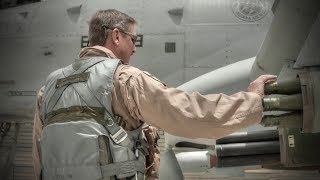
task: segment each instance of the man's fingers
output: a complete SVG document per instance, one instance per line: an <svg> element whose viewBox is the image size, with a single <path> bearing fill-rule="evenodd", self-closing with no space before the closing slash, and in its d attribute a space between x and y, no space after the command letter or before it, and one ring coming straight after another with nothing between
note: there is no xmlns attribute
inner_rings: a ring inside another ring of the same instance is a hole
<svg viewBox="0 0 320 180"><path fill-rule="evenodd" d="M275 81L277 78L277 76L273 75L265 74L267 75L261 75L260 78L259 76L257 80L260 81L262 81L264 83Z"/></svg>
<svg viewBox="0 0 320 180"><path fill-rule="evenodd" d="M267 83L271 83L277 80L275 79L270 79L265 82L267 85Z"/></svg>
<svg viewBox="0 0 320 180"><path fill-rule="evenodd" d="M264 74L266 75L262 75L258 77L255 81L251 82L248 88L249 93L250 92L254 92L258 94L262 97L264 96L264 87L265 83L275 81L277 78L278 77L274 75Z"/></svg>

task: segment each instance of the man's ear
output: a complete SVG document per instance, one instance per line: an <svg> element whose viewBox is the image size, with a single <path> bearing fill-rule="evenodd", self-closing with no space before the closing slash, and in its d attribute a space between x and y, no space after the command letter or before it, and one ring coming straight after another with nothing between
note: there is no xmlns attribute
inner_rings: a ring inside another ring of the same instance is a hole
<svg viewBox="0 0 320 180"><path fill-rule="evenodd" d="M119 41L119 37L120 33L119 35L119 30L115 28L116 29L113 29L111 34L112 40L112 41L115 45L119 45L120 39Z"/></svg>

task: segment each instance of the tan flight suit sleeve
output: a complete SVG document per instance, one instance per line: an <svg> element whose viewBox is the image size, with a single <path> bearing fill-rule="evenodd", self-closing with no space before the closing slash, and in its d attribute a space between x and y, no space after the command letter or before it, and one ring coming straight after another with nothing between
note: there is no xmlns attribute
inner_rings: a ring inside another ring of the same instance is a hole
<svg viewBox="0 0 320 180"><path fill-rule="evenodd" d="M257 94L249 92L241 92L228 96L224 94L216 94L202 95L196 92L190 94L175 88L168 88L155 78L147 74L136 68L126 65L121 65L118 70L120 70L118 79L120 86L120 90L123 97L123 101L129 112L131 117L137 121L141 120L150 125L161 128L168 133L175 135L192 138L210 138L217 139L241 129L260 122L262 117L262 104L261 97Z"/></svg>
<svg viewBox="0 0 320 180"><path fill-rule="evenodd" d="M35 178L36 180L40 180L41 169L40 152L40 146L39 141L42 130L42 126L43 126L41 119L41 110L42 98L44 91L44 87L42 87L39 91L37 95L36 102L35 112L33 130L33 141L32 152L34 168L34 172Z"/></svg>

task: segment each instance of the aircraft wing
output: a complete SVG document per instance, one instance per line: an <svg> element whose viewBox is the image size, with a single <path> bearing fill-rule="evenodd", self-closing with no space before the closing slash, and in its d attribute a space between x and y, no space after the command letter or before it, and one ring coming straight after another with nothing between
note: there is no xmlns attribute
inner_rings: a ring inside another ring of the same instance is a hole
<svg viewBox="0 0 320 180"><path fill-rule="evenodd" d="M198 91L204 93L223 92L224 88L237 87L244 82L251 81L263 74L274 74L279 76L276 82L266 86L266 95L263 101L265 109L264 117L261 125L275 129L270 130L278 132L276 141L262 140L258 143L270 143L263 148L267 149L276 146L279 151L270 153L265 152L265 156L248 156L254 145L247 138L235 141L222 143L218 141L210 141L215 147L213 154L211 149L200 156L198 154L203 151L198 144L209 145L208 140L190 140L173 136L168 134L166 142L173 147L182 142L186 147L199 149L193 153L189 152L181 154L177 153L177 158L183 170L189 171L192 157L202 162L193 167L193 171L201 166L208 170L213 167L243 166L260 164L267 168L282 170L289 170L286 177L299 178L308 177L315 180L320 176L317 170L320 166L320 159L317 154L320 149L313 145L320 143L320 97L317 93L320 89L320 38L320 2L315 0L311 1L287 0L276 0L273 5L274 17L266 36L255 58L244 60L203 75L178 87L189 92ZM315 175L305 174L296 174L297 170L307 170ZM242 133L236 133L224 138L230 140ZM268 132L260 127L251 133ZM236 74L236 78L229 78L224 75L232 73ZM212 156L217 158L216 164L212 164ZM243 170L249 174L254 171ZM246 156L239 154L243 150ZM277 171L269 171L270 175ZM261 158L260 162L254 161ZM230 171L226 171L231 175Z"/></svg>
<svg viewBox="0 0 320 180"><path fill-rule="evenodd" d="M317 39L319 39L319 33L310 33L319 29L319 11L320 5L319 1L310 1L304 2L297 0L292 1L284 0L274 2L274 17L269 30L256 57L256 61L255 61L250 74L250 78L253 79L262 74L279 74L284 64L289 61L297 62L301 65L303 65L302 61L309 61L309 58L303 58L302 56L306 48L310 48L310 41ZM311 55L319 55L318 51L307 52ZM315 63L309 65L316 65L316 61ZM315 46L319 44L312 44Z"/></svg>

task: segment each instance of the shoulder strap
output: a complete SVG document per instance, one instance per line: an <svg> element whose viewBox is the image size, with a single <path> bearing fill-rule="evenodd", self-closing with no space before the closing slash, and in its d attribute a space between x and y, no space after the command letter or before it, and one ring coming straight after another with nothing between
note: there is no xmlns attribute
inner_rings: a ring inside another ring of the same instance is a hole
<svg viewBox="0 0 320 180"><path fill-rule="evenodd" d="M102 122L102 124L106 129L109 132L110 136L114 143L119 144L123 146L129 146L129 147L134 145L134 142L128 137L128 133L120 126L116 123L113 117L111 112L108 111L108 109L112 109L107 105L112 103L109 103L104 102L104 100L107 99L108 92L104 92L104 98L98 97L96 93L95 93L84 83L78 83L74 84L70 84L79 95L86 104L88 106L94 106L94 104L100 104L105 109L104 122ZM88 94L92 94L89 97ZM119 62L114 62L117 63Z"/></svg>

